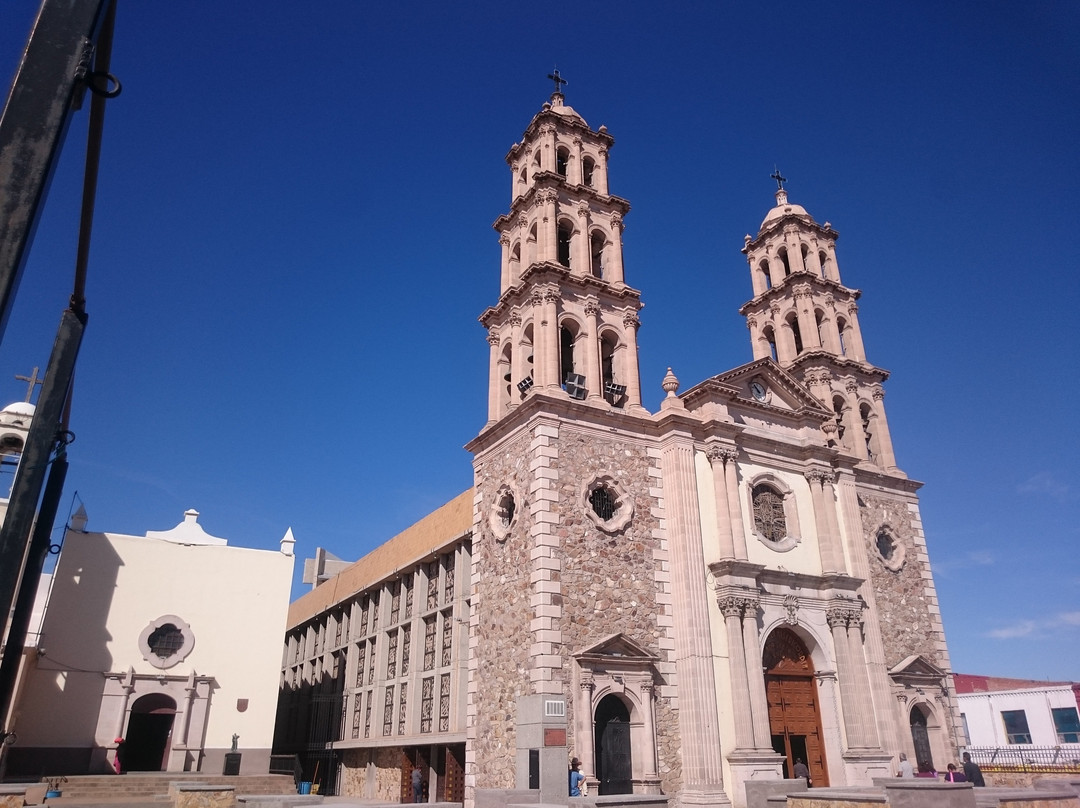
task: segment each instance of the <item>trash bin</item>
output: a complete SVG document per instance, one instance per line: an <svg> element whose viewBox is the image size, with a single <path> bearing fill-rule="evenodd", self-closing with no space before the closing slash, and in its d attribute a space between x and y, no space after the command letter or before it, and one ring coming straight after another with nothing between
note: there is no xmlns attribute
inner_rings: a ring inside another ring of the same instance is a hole
<svg viewBox="0 0 1080 808"><path fill-rule="evenodd" d="M312 782L308 781L300 781L298 794L310 794L311 792Z"/></svg>

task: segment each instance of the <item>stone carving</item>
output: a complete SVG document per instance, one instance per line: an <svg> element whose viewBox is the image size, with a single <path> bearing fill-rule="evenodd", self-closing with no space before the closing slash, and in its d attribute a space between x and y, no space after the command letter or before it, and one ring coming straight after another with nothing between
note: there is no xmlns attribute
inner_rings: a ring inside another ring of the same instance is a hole
<svg viewBox="0 0 1080 808"><path fill-rule="evenodd" d="M792 625L798 625L799 598L796 595L790 594L784 597L784 606L786 614L785 622Z"/></svg>
<svg viewBox="0 0 1080 808"><path fill-rule="evenodd" d="M640 320L638 316L635 312L625 312L622 319L624 326L628 328L640 328Z"/></svg>
<svg viewBox="0 0 1080 808"><path fill-rule="evenodd" d="M500 336L496 328L492 327L493 328L489 328L487 338L489 345L493 346L498 346L501 340Z"/></svg>

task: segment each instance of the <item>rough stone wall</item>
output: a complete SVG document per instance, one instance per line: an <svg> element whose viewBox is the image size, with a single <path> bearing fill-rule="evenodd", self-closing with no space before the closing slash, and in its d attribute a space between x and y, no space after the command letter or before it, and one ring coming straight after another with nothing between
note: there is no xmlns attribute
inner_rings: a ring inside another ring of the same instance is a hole
<svg viewBox="0 0 1080 808"><path fill-rule="evenodd" d="M343 750L341 781L338 787L340 795L362 797L366 796L368 784L368 764L374 762L375 799L384 802L399 802L401 797L402 759L402 749L398 747L379 747Z"/></svg>
<svg viewBox="0 0 1080 808"><path fill-rule="evenodd" d="M939 644L943 643L936 595L933 589L929 558L921 534L912 523L907 501L876 496L860 492L859 502L871 583L877 605L886 664L889 668L912 654L919 654L940 667L948 665L938 652ZM903 566L895 571L888 569L882 560L876 545L878 530L886 525L892 538L904 548L905 558Z"/></svg>
<svg viewBox="0 0 1080 808"><path fill-rule="evenodd" d="M530 486L530 432L523 432L518 438L484 456L483 464L476 469L476 485L479 498L479 521L473 536L473 615L475 630L473 654L475 666L470 686L472 705L473 770L476 788L510 788L514 787L516 740L516 698L529 694L529 648L531 643L530 532L532 525ZM496 539L486 521L498 489L503 483L513 485L517 492L517 520L509 536L503 542Z"/></svg>
<svg viewBox="0 0 1080 808"><path fill-rule="evenodd" d="M564 684L567 702L568 743L573 751L576 699L569 682L575 654L612 634L621 632L661 659L668 655L661 640L665 633L657 618L664 608L658 602L658 588L670 585L657 583L659 539L658 501L649 489L658 486L658 477L649 473L660 464L648 456L645 444L564 428L560 432L558 464L558 533L563 549L563 612L562 619ZM624 531L611 535L599 529L586 514L582 488L598 476L611 475L634 500L634 518ZM654 705L658 752L658 770L664 793L676 794L682 785L677 716L668 697L659 697Z"/></svg>

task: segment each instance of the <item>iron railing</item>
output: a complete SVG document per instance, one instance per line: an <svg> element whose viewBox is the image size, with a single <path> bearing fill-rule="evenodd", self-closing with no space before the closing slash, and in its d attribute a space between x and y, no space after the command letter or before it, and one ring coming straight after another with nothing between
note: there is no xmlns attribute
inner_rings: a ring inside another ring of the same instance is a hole
<svg viewBox="0 0 1080 808"><path fill-rule="evenodd" d="M1080 744L1068 744L1057 746L1037 746L1026 744L1016 744L1003 747L964 747L961 751L970 754L972 760L984 770L1006 772L1057 772L1080 773Z"/></svg>

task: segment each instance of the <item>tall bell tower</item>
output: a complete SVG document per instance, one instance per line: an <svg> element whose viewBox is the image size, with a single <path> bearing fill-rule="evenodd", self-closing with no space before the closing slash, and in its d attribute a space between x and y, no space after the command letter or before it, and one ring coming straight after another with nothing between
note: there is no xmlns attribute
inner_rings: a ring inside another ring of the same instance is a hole
<svg viewBox="0 0 1080 808"><path fill-rule="evenodd" d="M518 406L534 389L555 393L561 389L570 400L605 409L641 410L637 339L640 293L624 283L621 231L629 203L608 191L608 155L614 140L603 125L596 132L566 103L560 88L564 82L555 71L556 91L529 124L520 143L513 145L506 157L512 175L510 211L494 222L502 248L500 299L479 318L489 332L490 355L488 424L496 422Z"/></svg>
<svg viewBox="0 0 1080 808"><path fill-rule="evenodd" d="M883 404L883 383L890 374L867 361L857 315L860 291L842 285L834 246L839 235L828 222L818 225L802 206L790 203L783 179L777 172L776 206L768 212L755 238L747 234L742 252L747 256L755 296L739 310L747 319L755 360L770 357L801 380L824 405L835 413L835 419L823 426L828 443L866 463L898 474Z"/></svg>

